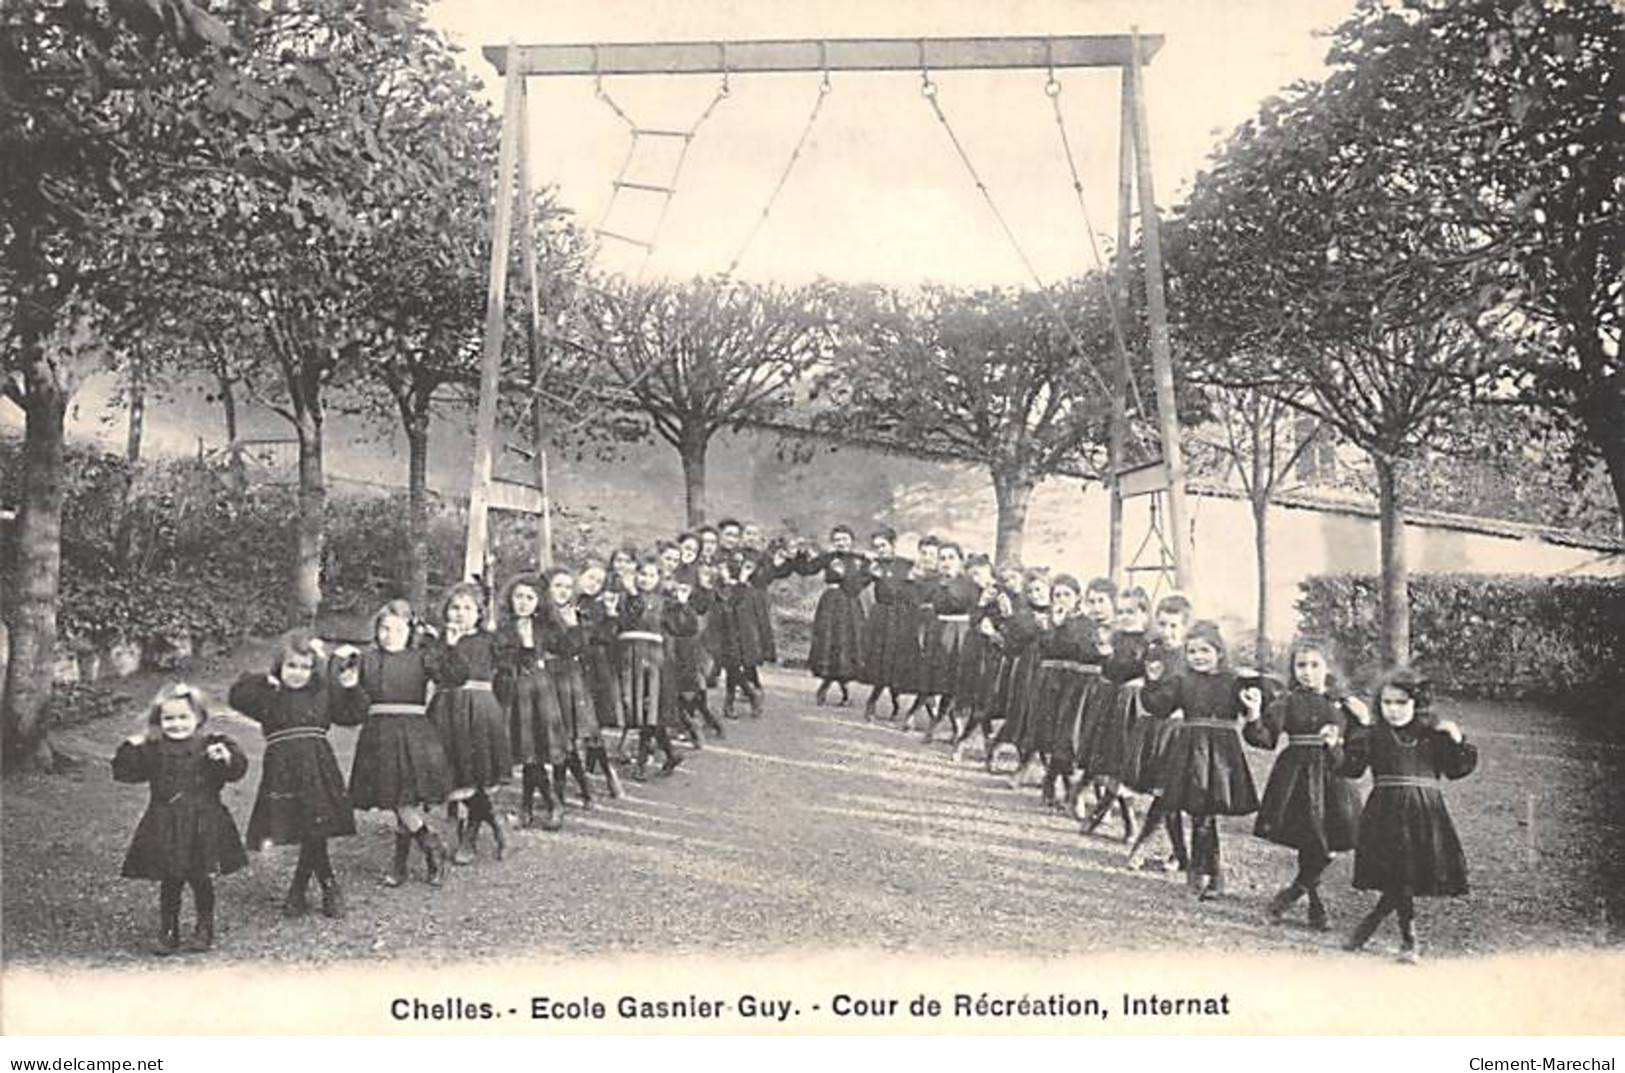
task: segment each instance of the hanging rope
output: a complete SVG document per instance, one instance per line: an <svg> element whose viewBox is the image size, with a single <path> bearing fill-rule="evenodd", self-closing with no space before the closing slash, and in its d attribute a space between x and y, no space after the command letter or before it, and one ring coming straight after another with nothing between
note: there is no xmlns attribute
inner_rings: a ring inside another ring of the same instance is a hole
<svg viewBox="0 0 1625 1073"><path fill-rule="evenodd" d="M1133 375L1121 317L1114 291L1110 284L1087 206L1082 181L1070 143L1060 102L1062 88L1051 65L1044 89L1051 102L1061 143L1071 176L1072 184L1083 220L1103 297L1109 312L1114 343L1119 359L1130 372L1127 378L1133 395L1137 412L1143 415L1147 412L1137 379ZM1134 429L1141 446L1145 446L1143 433ZM1119 250L1118 257L1126 256L1126 251Z"/></svg>
<svg viewBox="0 0 1625 1073"><path fill-rule="evenodd" d="M832 88L827 65L826 44L820 41L820 51L823 68L822 77L813 107L770 195L724 272L724 276L731 277L766 222L799 159Z"/></svg>
<svg viewBox="0 0 1625 1073"><path fill-rule="evenodd" d="M1016 254L1037 288L1054 320L1066 336L1075 353L1108 398L1113 396L1112 390L1087 356L1087 352L1022 246L950 123L938 99L938 88L922 63L921 75L922 79L921 93L938 119L975 186L979 190ZM924 48L922 41L920 48L923 61Z"/></svg>

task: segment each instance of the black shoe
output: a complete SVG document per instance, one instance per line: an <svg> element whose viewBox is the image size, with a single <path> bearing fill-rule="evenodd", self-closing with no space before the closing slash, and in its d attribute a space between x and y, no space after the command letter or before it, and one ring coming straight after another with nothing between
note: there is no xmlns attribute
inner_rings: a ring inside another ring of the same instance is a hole
<svg viewBox="0 0 1625 1073"><path fill-rule="evenodd" d="M426 881L430 887L441 887L444 881L444 844L439 835L426 824L417 833L415 837L424 855L426 867Z"/></svg>
<svg viewBox="0 0 1625 1073"><path fill-rule="evenodd" d="M1326 908L1316 891L1311 890L1308 911L1308 922L1311 929L1323 932L1329 930L1329 920Z"/></svg>
<svg viewBox="0 0 1625 1073"><path fill-rule="evenodd" d="M188 941L185 948L187 953L202 953L211 950L215 943L215 927L213 910L205 912L200 911L197 918L192 935Z"/></svg>
<svg viewBox="0 0 1625 1073"><path fill-rule="evenodd" d="M682 758L674 753L670 753L660 769L659 775L663 776L669 775L682 763Z"/></svg>
<svg viewBox="0 0 1625 1073"><path fill-rule="evenodd" d="M832 684L829 680L820 683L815 694L815 702L817 706L824 706L827 701L827 697Z"/></svg>
<svg viewBox="0 0 1625 1073"><path fill-rule="evenodd" d="M346 910L342 890L336 879L331 877L320 882L322 896L321 903L321 912L327 917L337 919L344 917Z"/></svg>
<svg viewBox="0 0 1625 1073"><path fill-rule="evenodd" d="M1280 922L1291 907L1305 893L1304 889L1296 884L1291 884L1277 892L1270 901L1266 911L1268 918L1273 922Z"/></svg>
<svg viewBox="0 0 1625 1073"><path fill-rule="evenodd" d="M167 907L161 907L160 934L151 952L158 956L171 956L179 951L181 942L180 938L179 911L178 907L172 911Z"/></svg>

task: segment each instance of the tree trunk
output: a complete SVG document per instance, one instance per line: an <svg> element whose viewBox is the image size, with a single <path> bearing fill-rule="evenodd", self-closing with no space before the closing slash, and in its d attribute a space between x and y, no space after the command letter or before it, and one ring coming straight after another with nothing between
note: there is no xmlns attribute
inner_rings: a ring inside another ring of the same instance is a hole
<svg viewBox="0 0 1625 1073"><path fill-rule="evenodd" d="M1255 531L1255 561L1257 574L1255 659L1258 669L1265 670L1271 666L1273 653L1271 643L1272 621L1270 602L1269 569L1269 536L1268 519L1269 499L1255 491L1251 497L1251 510Z"/></svg>
<svg viewBox="0 0 1625 1073"><path fill-rule="evenodd" d="M233 379L225 369L222 359L216 374L225 425L231 478L239 492L247 488L247 477L241 447L238 441L238 420Z"/></svg>
<svg viewBox="0 0 1625 1073"><path fill-rule="evenodd" d="M685 434L678 448L682 464L685 486L687 517L687 526L691 529L704 525L706 518L706 459L709 439L702 434Z"/></svg>
<svg viewBox="0 0 1625 1073"><path fill-rule="evenodd" d="M429 527L427 493L427 459L429 436L429 418L427 413L411 413L409 409L404 425L409 447L408 495L409 503L409 527L405 585L408 598L415 608L426 607L428 592L429 555Z"/></svg>
<svg viewBox="0 0 1625 1073"><path fill-rule="evenodd" d="M1594 445L1603 462L1616 498L1616 506L1620 515L1622 533L1625 537L1625 391L1605 382L1593 388L1578 408L1587 439ZM1599 342L1595 347L1599 352L1595 360L1599 365L1603 360Z"/></svg>
<svg viewBox="0 0 1625 1073"><path fill-rule="evenodd" d="M25 420L22 495L17 526L18 565L16 594L11 619L3 704L5 769L48 769L54 760L42 716L51 692L61 565L61 522L64 499L64 418L68 398L43 354L44 343L36 338L25 366Z"/></svg>
<svg viewBox="0 0 1625 1073"><path fill-rule="evenodd" d="M298 466L299 474L297 536L297 547L292 583L292 610L298 622L311 625L319 609L321 598L321 569L324 545L326 491L323 464L322 420L319 414L306 409L295 423L299 451Z"/></svg>
<svg viewBox="0 0 1625 1073"><path fill-rule="evenodd" d="M144 364L141 355L137 354L132 362L129 392L129 421L126 446L126 462L132 467L140 461L144 426L145 399L146 391Z"/></svg>
<svg viewBox="0 0 1625 1073"><path fill-rule="evenodd" d="M1410 662L1410 622L1404 526L1397 493L1397 463L1372 455L1379 488L1381 568L1380 600L1382 657L1387 666L1403 666Z"/></svg>
<svg viewBox="0 0 1625 1073"><path fill-rule="evenodd" d="M1029 504L1036 482L1032 475L1020 469L1010 471L993 470L993 479L997 508L995 562L1000 565L1019 562L1023 553L1024 533Z"/></svg>

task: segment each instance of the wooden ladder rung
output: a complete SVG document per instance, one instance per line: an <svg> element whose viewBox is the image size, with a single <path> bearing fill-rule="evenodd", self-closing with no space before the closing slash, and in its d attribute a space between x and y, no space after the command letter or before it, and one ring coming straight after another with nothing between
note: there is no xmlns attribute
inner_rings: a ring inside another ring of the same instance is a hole
<svg viewBox="0 0 1625 1073"><path fill-rule="evenodd" d="M615 187L663 194L669 196L674 195L676 191L671 187L639 182L622 180L617 180L612 183Z"/></svg>
<svg viewBox="0 0 1625 1073"><path fill-rule="evenodd" d="M650 128L634 128L633 132L634 136L665 137L687 139L692 137L691 131Z"/></svg>

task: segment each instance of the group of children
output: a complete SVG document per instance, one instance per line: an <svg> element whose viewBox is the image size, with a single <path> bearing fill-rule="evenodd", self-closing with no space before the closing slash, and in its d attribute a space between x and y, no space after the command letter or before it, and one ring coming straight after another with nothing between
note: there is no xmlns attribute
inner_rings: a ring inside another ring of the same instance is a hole
<svg viewBox="0 0 1625 1073"><path fill-rule="evenodd" d="M651 555L623 546L607 560L510 579L489 614L482 586L458 583L444 597L438 631L398 599L374 615L370 646L327 648L306 630L288 633L270 671L244 674L229 691L229 705L260 725L265 737L263 773L248 827L248 845L301 847L283 912L305 915L313 878L326 916L345 912L326 841L355 833L354 810L385 809L395 818L394 854L383 883L399 887L418 848L429 885L441 884L446 865L474 862L481 828L490 827L498 861L506 841L494 799L518 771L520 823L558 829L569 780L590 808L593 772L619 797L622 763L641 781L656 749L665 775L682 763L673 734L697 747L726 730L709 706L708 688L724 684L723 718L734 719L741 694L754 718L764 713L759 666L778 658L768 596L773 581L794 575L823 576L809 656L819 703L850 703L849 682L870 686L864 718L880 721L879 700L890 694L890 720L932 739L943 719L952 727L956 762L979 733L991 771L1004 764L1014 787L1036 775L1046 802L1073 811L1089 833L1116 810L1134 862L1157 830L1168 832L1172 860L1204 900L1224 892L1217 816L1258 814L1255 834L1298 851L1298 873L1268 906L1274 920L1306 897L1312 927L1329 927L1319 882L1334 852L1356 849L1354 885L1383 895L1348 943L1362 946L1388 913L1398 913L1404 958L1416 959L1413 897L1466 893L1465 863L1438 782L1470 774L1477 754L1456 725L1429 717L1425 684L1406 670L1389 675L1378 691L1379 720L1335 682L1328 645L1302 638L1289 655L1290 684L1230 667L1217 625L1197 620L1183 595L1151 603L1144 591L992 563L948 541L922 538L916 561L898 558L896 533L883 528L860 553L850 528L835 527L827 550L762 543L757 527L731 520L659 544ZM179 950L181 892L192 888L197 920L189 950L214 945L213 877L243 868L247 854L219 790L247 773L247 757L226 735L202 733L209 707L196 689L177 684L162 691L112 762L116 780L151 784L151 799L126 856L124 876L160 881L160 954ZM1242 743L1273 751L1285 741L1260 802ZM333 726L360 727L347 784L327 737ZM429 817L443 805L457 842L449 853ZM1370 769L1375 784L1362 809L1355 779Z"/></svg>
<svg viewBox="0 0 1625 1073"><path fill-rule="evenodd" d="M391 600L374 615L370 646L328 648L307 630L286 633L270 671L244 674L228 692L229 706L259 724L265 736L264 770L248 827L248 846L297 845L301 848L283 908L290 917L308 913L311 880L319 884L322 913L341 917L345 898L328 856L327 840L355 833L354 810L392 812L396 829L393 859L383 878L389 887L405 883L414 846L423 854L427 883L441 885L446 863L472 864L482 828L490 828L498 861L507 839L493 799L518 771L520 824L560 828L567 785L573 779L584 808L592 805L591 773L601 774L608 795L621 796L621 764L642 782L655 749L667 775L682 762L673 734L703 748L704 728L721 738L725 727L709 707L708 688L726 680L722 716L733 720L741 693L753 718L764 713L758 666L777 657L766 592L772 579L813 570L817 556L779 544L763 550L756 527L730 520L659 544L651 555L626 545L607 559L510 579L488 616L485 589L474 583L455 584L442 600L439 629L426 624L406 600ZM160 955L179 951L181 891L193 889L197 923L187 949L206 950L214 944L213 877L245 866L244 844L218 795L224 783L244 777L248 763L240 748L223 734L201 734L209 708L197 689L178 684L161 691L112 762L115 780L150 783L152 798L127 855L124 876L160 881ZM327 734L332 726L359 727L348 784L341 773ZM457 832L450 852L428 814L440 805Z"/></svg>
<svg viewBox="0 0 1625 1073"><path fill-rule="evenodd" d="M1144 863L1147 840L1164 830L1173 853L1149 866L1185 870L1191 891L1206 901L1224 892L1218 816L1256 815L1255 835L1297 851L1297 873L1269 902L1268 916L1279 922L1298 900L1307 900L1309 926L1322 931L1331 925L1319 883L1335 852L1355 850L1354 887L1382 892L1377 906L1353 931L1346 946L1360 949L1389 913L1398 913L1402 960L1417 960L1413 898L1466 893L1465 860L1441 793L1441 781L1471 774L1477 753L1456 724L1431 718L1426 683L1408 669L1394 670L1376 690L1380 719L1336 681L1329 644L1301 637L1287 655L1288 680L1230 665L1218 624L1195 618L1190 600L1174 593L1153 604L1144 590L1009 565L999 568L950 541L922 537L915 561L899 558L894 530L873 532L870 552L855 551L853 531L840 525L831 532L832 551L818 560L827 586L815 612L811 664L821 705L836 686L845 705L850 681L870 686L864 718L922 730L928 743L947 719L958 763L973 735L981 735L988 771L1009 771L1013 788L1036 776L1045 802L1078 816L1083 833L1093 833L1115 810L1132 865ZM1248 766L1244 745L1279 753L1260 800ZM1362 805L1356 780L1369 769L1374 787ZM876 709L889 694L889 720Z"/></svg>

